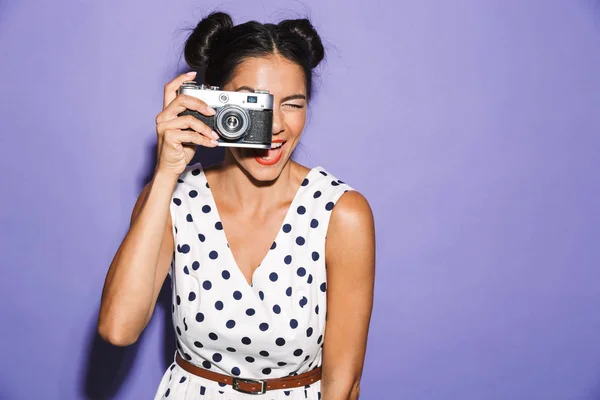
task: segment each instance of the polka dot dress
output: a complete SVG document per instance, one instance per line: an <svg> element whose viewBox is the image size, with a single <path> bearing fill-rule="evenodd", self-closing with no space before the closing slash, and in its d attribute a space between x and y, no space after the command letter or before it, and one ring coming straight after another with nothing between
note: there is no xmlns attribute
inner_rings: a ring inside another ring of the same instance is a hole
<svg viewBox="0 0 600 400"><path fill-rule="evenodd" d="M325 332L326 298L325 239L331 213L341 195L352 188L319 166L311 169L298 189L270 249L256 270L250 285L236 263L229 246L212 193L200 163L186 168L179 178L170 206L176 248L170 274L173 287L172 318L176 333L177 349L186 360L199 367L223 374L248 379L266 379L301 374L321 365L323 340ZM189 374L174 362L163 376L154 399L207 399L232 400L256 398L256 395L239 393L231 387ZM292 400L321 399L320 381L304 387L271 391L259 397L268 400L288 399Z"/></svg>

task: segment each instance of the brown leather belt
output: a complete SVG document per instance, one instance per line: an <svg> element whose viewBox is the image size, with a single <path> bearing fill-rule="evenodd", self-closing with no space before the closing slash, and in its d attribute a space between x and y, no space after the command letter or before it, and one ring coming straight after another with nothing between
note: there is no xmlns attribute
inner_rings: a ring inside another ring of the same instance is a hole
<svg viewBox="0 0 600 400"><path fill-rule="evenodd" d="M231 385L235 391L247 394L263 394L269 390L286 389L300 387L309 385L321 379L321 367L318 367L308 372L302 374L280 378L262 380L244 379L216 373L196 366L183 359L177 351L176 357L176 361L179 366L186 371L194 375L214 381Z"/></svg>

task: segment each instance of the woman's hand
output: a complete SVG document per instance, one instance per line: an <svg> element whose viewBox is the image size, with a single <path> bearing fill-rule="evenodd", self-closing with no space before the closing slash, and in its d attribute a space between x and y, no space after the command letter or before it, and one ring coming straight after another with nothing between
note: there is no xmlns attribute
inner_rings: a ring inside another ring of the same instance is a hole
<svg viewBox="0 0 600 400"><path fill-rule="evenodd" d="M210 116L215 114L215 110L201 100L194 97L181 94L177 95L178 88L186 81L194 80L196 72L190 72L179 76L167 84L164 89L164 97L163 110L156 116L156 129L158 137L158 151L156 172L165 173L170 175L179 176L184 170L195 154L197 144L207 147L216 147L218 136L211 128L193 116L189 115L179 117L178 114L188 109L197 111L204 115Z"/></svg>

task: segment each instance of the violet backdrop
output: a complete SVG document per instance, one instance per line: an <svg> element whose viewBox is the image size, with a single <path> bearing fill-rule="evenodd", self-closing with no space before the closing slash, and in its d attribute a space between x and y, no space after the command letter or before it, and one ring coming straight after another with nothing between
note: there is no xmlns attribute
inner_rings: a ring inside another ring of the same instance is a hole
<svg viewBox="0 0 600 400"><path fill-rule="evenodd" d="M233 14L235 23L253 19L275 21L308 13L326 43L327 55L297 160L309 166L322 165L366 195L374 210L378 238L376 296L362 386L362 399L441 400L600 399L600 170L600 2L583 0L328 1L141 1L0 1L1 172L0 257L3 272L0 281L0 399L150 399L174 350L164 299L139 343L124 350L101 343L94 332L104 275L126 230L133 204L153 165L154 119L160 109L163 84L185 69L180 50L186 33L207 12L220 8Z"/></svg>

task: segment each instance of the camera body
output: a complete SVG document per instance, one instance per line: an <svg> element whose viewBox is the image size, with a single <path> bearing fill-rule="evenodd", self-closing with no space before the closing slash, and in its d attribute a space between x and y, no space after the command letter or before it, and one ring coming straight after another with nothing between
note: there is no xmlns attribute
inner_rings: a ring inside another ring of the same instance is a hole
<svg viewBox="0 0 600 400"><path fill-rule="evenodd" d="M193 81L187 81L182 84L178 90L179 93L195 97L203 101L209 106L216 110L216 114L212 116L206 116L194 110L186 110L178 115L192 115L210 127L219 135L218 146L231 147L237 147L270 149L272 144L273 96L267 90L257 90L250 92L222 91L219 87L213 86L198 85Z"/></svg>

